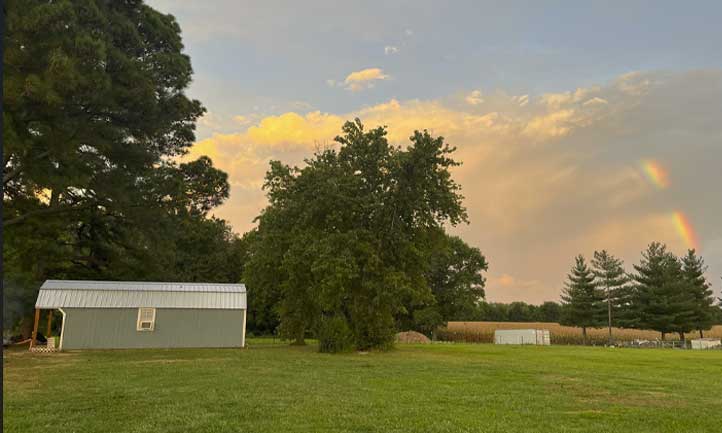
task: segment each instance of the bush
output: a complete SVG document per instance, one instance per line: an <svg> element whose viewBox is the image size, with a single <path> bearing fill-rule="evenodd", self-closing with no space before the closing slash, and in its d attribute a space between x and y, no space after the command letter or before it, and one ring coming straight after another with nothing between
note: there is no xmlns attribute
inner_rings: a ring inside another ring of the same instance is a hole
<svg viewBox="0 0 722 433"><path fill-rule="evenodd" d="M414 330L419 332L429 337L431 337L434 331L444 323L442 316L435 307L430 307L414 311L413 315L414 325Z"/></svg>
<svg viewBox="0 0 722 433"><path fill-rule="evenodd" d="M320 321L317 330L317 336L319 343L319 351L323 353L332 353L347 352L353 350L353 337L351 331L343 317L335 316L325 317Z"/></svg>

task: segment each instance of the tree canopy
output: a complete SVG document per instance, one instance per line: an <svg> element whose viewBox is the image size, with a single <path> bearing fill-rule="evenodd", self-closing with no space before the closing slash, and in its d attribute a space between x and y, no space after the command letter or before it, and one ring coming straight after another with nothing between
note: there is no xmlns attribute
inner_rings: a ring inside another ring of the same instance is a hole
<svg viewBox="0 0 722 433"><path fill-rule="evenodd" d="M623 324L627 316L625 307L628 301L629 291L628 283L629 279L624 269L622 260L617 258L605 250L600 251L595 251L592 261L593 272L598 286L603 292L607 313L607 321L610 343L612 340L612 332L613 320L619 320L618 324Z"/></svg>
<svg viewBox="0 0 722 433"><path fill-rule="evenodd" d="M477 274L487 266L479 251L462 247L458 240L448 239L443 232L443 224L457 224L467 219L459 186L452 179L450 169L459 164L450 157L454 150L440 137L417 131L410 138L410 145L404 149L389 145L384 127L367 130L358 119L343 126L343 134L335 139L339 147L319 151L301 168L287 166L277 161L272 162L264 184L270 203L258 218L257 246L249 260L246 276L249 284L269 299L277 299L281 335L301 344L307 332L314 332L324 318L339 318L346 323L356 348L387 347L392 341L398 320L435 304L436 300L429 277L434 271L430 265L433 249L446 244L450 255L459 254L457 258L447 257L447 266L459 266L458 281L436 285L438 296L447 290L465 291L472 297L483 296L483 279Z"/></svg>
<svg viewBox="0 0 722 433"><path fill-rule="evenodd" d="M633 277L635 284L632 309L638 316L638 327L656 330L662 333L663 339L665 334L677 331L684 340L684 333L694 329L694 322L696 303L694 296L687 288L682 278L682 266L680 260L661 243L652 242L642 254L642 259L638 265L634 265L635 273Z"/></svg>
<svg viewBox="0 0 722 433"><path fill-rule="evenodd" d="M575 259L575 264L568 275L568 279L561 297L563 308L561 324L582 327L585 343L587 338L586 329L590 327L597 328L604 324L605 311L604 298L595 281L594 274L587 264L583 256L579 255Z"/></svg>
<svg viewBox="0 0 722 433"><path fill-rule="evenodd" d="M715 316L717 316L718 312L714 305L714 298L711 286L707 281L705 277L706 266L703 259L697 255L695 250L691 249L681 258L682 266L682 278L686 289L694 300L694 315L692 321L693 329L699 330L700 337L703 337L703 331L710 328L715 322Z"/></svg>
<svg viewBox="0 0 722 433"><path fill-rule="evenodd" d="M139 1L109 2L91 0L47 2L32 1L8 2L3 81L5 102L4 121L4 226L10 226L41 216L45 219L61 214L78 214L90 209L110 208L117 209L135 205L152 181L156 167L173 168L169 158L184 154L194 141L195 120L205 111L199 101L188 99L184 92L190 81L192 72L190 60L182 51L180 29L173 16L161 14Z"/></svg>

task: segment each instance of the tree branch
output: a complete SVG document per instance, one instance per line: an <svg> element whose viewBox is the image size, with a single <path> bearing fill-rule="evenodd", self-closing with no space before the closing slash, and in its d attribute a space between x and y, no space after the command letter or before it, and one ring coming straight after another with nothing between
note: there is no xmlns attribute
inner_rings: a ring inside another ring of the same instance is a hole
<svg viewBox="0 0 722 433"><path fill-rule="evenodd" d="M66 206L50 207L28 212L24 214L3 221L3 227L14 225L22 222L30 218L46 215L50 215L74 211L90 208L96 205L94 201L93 203L89 203L79 206Z"/></svg>
<svg viewBox="0 0 722 433"><path fill-rule="evenodd" d="M3 168L3 185L6 185L10 181L17 177L22 171L22 165L19 164L12 170L8 173L5 173L5 171ZM33 158L33 160L38 160L43 158L49 155L51 151L47 150L40 153Z"/></svg>

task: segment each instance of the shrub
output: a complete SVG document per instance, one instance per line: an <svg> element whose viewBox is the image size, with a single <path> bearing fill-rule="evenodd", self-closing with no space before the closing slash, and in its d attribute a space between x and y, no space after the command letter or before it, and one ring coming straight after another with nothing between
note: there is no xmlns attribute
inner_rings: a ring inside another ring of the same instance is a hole
<svg viewBox="0 0 722 433"><path fill-rule="evenodd" d="M331 316L322 318L318 325L316 334L319 342L319 351L323 353L333 353L346 352L352 350L353 346L353 336L346 322L343 317L335 316Z"/></svg>

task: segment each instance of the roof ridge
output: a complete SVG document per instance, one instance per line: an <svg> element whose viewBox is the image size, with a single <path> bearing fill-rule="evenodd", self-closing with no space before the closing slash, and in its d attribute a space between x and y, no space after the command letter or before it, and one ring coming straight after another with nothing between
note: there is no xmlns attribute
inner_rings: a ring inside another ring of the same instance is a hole
<svg viewBox="0 0 722 433"><path fill-rule="evenodd" d="M111 291L134 291L157 292L187 292L210 293L239 293L246 292L246 286L242 283L217 283L195 282L163 282L119 281L79 280L46 280L39 289L44 290L69 290L84 291L88 290Z"/></svg>
<svg viewBox="0 0 722 433"><path fill-rule="evenodd" d="M173 281L141 281L119 280L93 280L49 279L44 282L47 283L54 283L58 282L67 283L74 283L78 282L83 283L117 284L168 284L191 285L216 285L239 286L245 286L245 283L226 283L204 282L195 282Z"/></svg>

